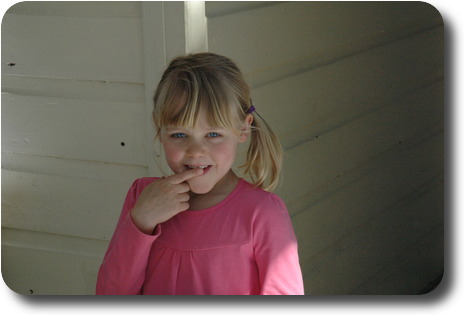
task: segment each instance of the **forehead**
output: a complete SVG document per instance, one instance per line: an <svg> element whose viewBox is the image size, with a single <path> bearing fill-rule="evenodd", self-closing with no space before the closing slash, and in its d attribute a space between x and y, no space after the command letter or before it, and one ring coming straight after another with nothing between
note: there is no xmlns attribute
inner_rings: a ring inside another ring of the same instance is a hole
<svg viewBox="0 0 464 315"><path fill-rule="evenodd" d="M224 129L240 129L240 121L234 117L227 117L232 120L228 122L232 125L232 128L226 126L219 121L217 119L205 106L200 106L198 113L196 117L191 116L192 119L189 124L188 120L183 123L179 120L173 120L167 121L161 128L170 129Z"/></svg>
<svg viewBox="0 0 464 315"><path fill-rule="evenodd" d="M163 128L163 129L170 130L174 129L195 130L209 130L216 129L214 130L223 129L228 129L216 123L211 123L209 117L205 111L201 110L200 111L194 125L189 126L187 125L183 125L179 123L174 123L166 124Z"/></svg>

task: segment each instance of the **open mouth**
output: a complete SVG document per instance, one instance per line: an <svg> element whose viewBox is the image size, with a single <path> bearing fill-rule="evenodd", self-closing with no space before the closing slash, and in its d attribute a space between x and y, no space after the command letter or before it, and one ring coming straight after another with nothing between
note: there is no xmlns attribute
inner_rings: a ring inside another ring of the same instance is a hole
<svg viewBox="0 0 464 315"><path fill-rule="evenodd" d="M186 165L184 166L188 169L192 169L199 168L204 170L203 174L202 175L206 174L212 166L213 165Z"/></svg>

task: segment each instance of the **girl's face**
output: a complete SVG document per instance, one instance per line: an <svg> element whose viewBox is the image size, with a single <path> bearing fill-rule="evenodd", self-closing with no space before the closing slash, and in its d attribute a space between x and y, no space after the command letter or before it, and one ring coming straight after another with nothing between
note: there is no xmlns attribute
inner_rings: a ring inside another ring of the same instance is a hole
<svg viewBox="0 0 464 315"><path fill-rule="evenodd" d="M161 138L167 162L169 166L176 174L194 168L204 168L203 174L190 179L187 181L192 192L196 194L205 194L209 192L230 172L236 156L237 148L238 144L246 141L249 128L245 127L240 130L240 135L229 129L215 128L208 125L205 112L200 110L198 125L194 128L190 129L168 126L162 129ZM246 117L245 126L251 125L252 115Z"/></svg>

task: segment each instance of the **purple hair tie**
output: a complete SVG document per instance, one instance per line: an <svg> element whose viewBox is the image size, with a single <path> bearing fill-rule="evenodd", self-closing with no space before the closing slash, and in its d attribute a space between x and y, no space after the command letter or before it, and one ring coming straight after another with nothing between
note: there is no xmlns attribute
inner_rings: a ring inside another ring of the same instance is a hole
<svg viewBox="0 0 464 315"><path fill-rule="evenodd" d="M251 113L255 111L255 107L253 105L246 111L246 115L247 114Z"/></svg>

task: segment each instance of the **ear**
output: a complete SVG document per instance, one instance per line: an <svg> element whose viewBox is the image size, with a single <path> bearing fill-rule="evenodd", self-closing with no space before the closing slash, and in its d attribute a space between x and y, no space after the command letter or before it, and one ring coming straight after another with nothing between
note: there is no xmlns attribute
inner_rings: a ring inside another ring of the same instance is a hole
<svg viewBox="0 0 464 315"><path fill-rule="evenodd" d="M251 114L247 114L243 125L240 131L239 142L242 143L246 141L251 132L251 125L254 119L252 114L250 113Z"/></svg>

